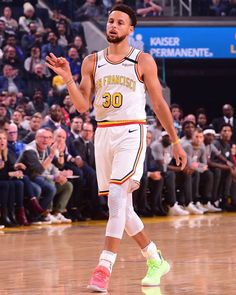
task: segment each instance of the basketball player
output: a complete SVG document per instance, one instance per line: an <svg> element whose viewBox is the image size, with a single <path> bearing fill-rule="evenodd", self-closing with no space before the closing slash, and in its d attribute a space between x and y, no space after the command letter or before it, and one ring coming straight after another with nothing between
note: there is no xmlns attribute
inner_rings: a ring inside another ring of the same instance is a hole
<svg viewBox="0 0 236 295"><path fill-rule="evenodd" d="M106 33L109 44L108 48L97 53L86 57L82 66L82 79L79 87L77 87L72 77L68 62L62 57L58 58L51 53L47 58L47 65L62 77L67 86L72 101L79 112L84 112L89 109L94 91L95 97L94 105L96 113L97 127L95 138L95 152L98 182L100 195L108 195L109 217L107 225L104 249L100 255L99 262L92 275L88 287L91 291L106 292L109 280L116 258L120 242L124 231L137 242L143 255L147 260L148 271L142 281L142 285L159 285L161 276L167 273L170 267L167 261L165 261L153 241L151 241L145 232L143 223L134 210L132 202L132 192L138 188L140 179L142 175L145 152L146 133L145 96L145 89L151 98L155 113L172 140L173 151L177 164L184 168L186 164L186 156L181 146L173 125L173 121L168 106L162 96L162 91L157 75L156 63L150 55L130 47L128 43L128 35L133 32L136 22L136 17L134 11L126 5L121 4L112 8L109 14Z"/></svg>

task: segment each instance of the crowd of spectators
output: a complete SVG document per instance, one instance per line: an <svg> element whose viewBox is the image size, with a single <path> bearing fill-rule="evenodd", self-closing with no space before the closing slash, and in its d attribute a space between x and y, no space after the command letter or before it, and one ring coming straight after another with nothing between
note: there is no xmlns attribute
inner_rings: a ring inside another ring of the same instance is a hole
<svg viewBox="0 0 236 295"><path fill-rule="evenodd" d="M202 16L236 16L236 1L234 0L198 0L196 6L196 14Z"/></svg>
<svg viewBox="0 0 236 295"><path fill-rule="evenodd" d="M162 214L177 215L202 214L206 212L236 211L236 168L235 164L236 122L233 107L229 104L225 104L222 108L222 117L212 119L211 122L207 116L206 110L202 108L198 110L196 114L188 114L184 116L182 109L178 104L172 104L170 108L172 113L175 127L188 158L187 165L183 171L176 165L173 157L171 141L168 134L163 130L157 119L155 123L149 125L149 129L147 137L147 143L148 147L144 167L144 174L141 183L141 188L134 194L135 198L136 208L139 214L145 216L150 216Z"/></svg>
<svg viewBox="0 0 236 295"><path fill-rule="evenodd" d="M72 23L67 15L62 15L59 9L53 9L51 16L42 20L46 16L37 8L37 1L22 2L22 13L16 19L15 1L9 1L9 7L0 3L2 14L0 21L0 186L1 190L0 203L0 224L9 227L33 224L69 223L76 220L97 219L108 219L107 200L98 196L93 140L96 124L93 114L93 109L83 114L78 113L74 107L67 92L63 80L45 67L45 58L51 51L57 56L63 56L69 61L75 83L79 83L81 78L81 63L88 53L84 39L83 30L79 23ZM184 117L182 109L176 104L171 106L175 126L188 156L188 164L184 171L177 167L173 159L170 139L157 120L149 124L149 131L147 137L147 149L140 189L134 193L134 201L135 209L141 216L202 214L206 212L235 209L236 201L235 167L236 163L236 120L233 116L233 108L229 105L223 106L223 114L221 118L213 120L210 127L206 112L202 109L196 114L189 114ZM152 4L152 1L145 1L146 8L139 7L141 15L152 13L157 15L162 12L160 6ZM113 1L103 1L108 10ZM85 1L87 3L95 5L95 1ZM84 9L85 5L77 9ZM144 10L148 7L153 9Z"/></svg>
<svg viewBox="0 0 236 295"><path fill-rule="evenodd" d="M91 17L100 18L106 16L111 7L115 4L123 3L128 5L132 7L136 12L139 17L146 17L150 18L164 15L169 15L169 9L171 4L171 0L140 0L136 1L132 0L87 0L81 1L79 0L75 1L69 0L65 1L61 0L55 0L53 1L46 1L51 7L55 6L60 8L68 16L72 19L76 21L80 21L87 18ZM236 0L196 0L192 2L192 15L205 16L236 16ZM179 16L179 10L180 0L175 0L173 1L175 16ZM184 2L188 5L188 1Z"/></svg>

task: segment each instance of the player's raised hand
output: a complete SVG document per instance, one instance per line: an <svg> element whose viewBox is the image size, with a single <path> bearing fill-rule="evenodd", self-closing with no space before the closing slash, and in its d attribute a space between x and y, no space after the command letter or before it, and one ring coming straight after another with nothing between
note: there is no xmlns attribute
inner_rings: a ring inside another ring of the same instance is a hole
<svg viewBox="0 0 236 295"><path fill-rule="evenodd" d="M173 155L176 161L176 165L178 166L181 165L181 169L182 171L185 167L187 163L187 156L180 143L178 143L173 145Z"/></svg>
<svg viewBox="0 0 236 295"><path fill-rule="evenodd" d="M65 82L69 79L70 79L72 75L71 72L70 67L68 62L65 58L61 57L57 57L52 53L50 53L49 56L46 57L46 65L51 69L57 74L61 76Z"/></svg>

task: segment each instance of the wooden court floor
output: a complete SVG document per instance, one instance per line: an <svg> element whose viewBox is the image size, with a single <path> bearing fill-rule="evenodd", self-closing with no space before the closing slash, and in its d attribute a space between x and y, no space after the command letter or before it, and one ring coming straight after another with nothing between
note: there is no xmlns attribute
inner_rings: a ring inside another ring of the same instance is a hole
<svg viewBox="0 0 236 295"><path fill-rule="evenodd" d="M236 295L236 213L225 213L200 216L182 217L165 217L144 219L147 231L151 234L152 238L158 245L166 259L171 263L171 272L163 278L161 286L154 288L142 288L139 283L145 272L145 262L134 242L126 236L122 242L117 262L114 268L108 294L121 295L131 294L162 295L188 294L199 295ZM96 265L101 248L102 250L105 222L85 222L83 223L76 223L71 226L64 225L35 227L3 230L0 234L0 295L66 295L89 294L86 287L91 271Z"/></svg>

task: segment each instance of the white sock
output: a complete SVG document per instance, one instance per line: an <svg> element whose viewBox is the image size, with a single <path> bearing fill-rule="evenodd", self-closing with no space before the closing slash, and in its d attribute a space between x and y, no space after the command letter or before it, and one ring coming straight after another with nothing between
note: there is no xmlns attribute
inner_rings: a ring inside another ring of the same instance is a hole
<svg viewBox="0 0 236 295"><path fill-rule="evenodd" d="M102 266L106 267L107 268L112 272L112 268L115 262L117 255L118 254L105 250L103 250L100 256L99 261L99 265Z"/></svg>
<svg viewBox="0 0 236 295"><path fill-rule="evenodd" d="M153 259L158 261L162 261L162 258L157 250L157 248L154 242L151 241L145 248L141 250L143 256L147 259Z"/></svg>

